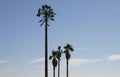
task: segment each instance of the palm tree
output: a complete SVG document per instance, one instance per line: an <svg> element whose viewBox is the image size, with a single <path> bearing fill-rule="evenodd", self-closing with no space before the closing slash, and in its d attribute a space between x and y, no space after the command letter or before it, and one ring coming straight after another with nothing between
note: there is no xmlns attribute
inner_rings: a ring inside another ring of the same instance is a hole
<svg viewBox="0 0 120 77"><path fill-rule="evenodd" d="M42 26L45 22L45 77L48 77L48 41L47 38L48 40L47 34L48 36L48 31L47 30L49 29L47 29L49 25L48 24L48 20L50 20L54 21L54 16L56 15L53 10L52 8L51 10L51 7L47 5L42 5L42 8L39 8L38 11L37 16L43 18L38 21L42 24L39 25Z"/></svg>
<svg viewBox="0 0 120 77"><path fill-rule="evenodd" d="M57 56L56 58L57 52L56 51L52 51L52 56L49 57L50 61L52 59L53 71L53 77L55 77L55 69L57 65Z"/></svg>
<svg viewBox="0 0 120 77"><path fill-rule="evenodd" d="M60 65L61 55L62 53L61 46L58 46L57 56L58 62L58 77L60 77Z"/></svg>
<svg viewBox="0 0 120 77"><path fill-rule="evenodd" d="M74 51L73 47L69 44L65 45L67 46L64 46L65 51L64 51L66 59L66 77L68 77L68 63L69 65L68 61L69 61L71 56L70 53L70 52Z"/></svg>

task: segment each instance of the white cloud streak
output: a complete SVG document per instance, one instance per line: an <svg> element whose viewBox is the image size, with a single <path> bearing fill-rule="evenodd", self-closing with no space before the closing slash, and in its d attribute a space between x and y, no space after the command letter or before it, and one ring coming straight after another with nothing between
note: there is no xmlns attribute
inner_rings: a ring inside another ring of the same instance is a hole
<svg viewBox="0 0 120 77"><path fill-rule="evenodd" d="M44 62L45 59L43 58L39 58L37 59L31 60L30 63L37 63Z"/></svg>
<svg viewBox="0 0 120 77"><path fill-rule="evenodd" d="M74 59L70 59L69 63L70 67L77 66L84 64L96 62L100 62L101 60L88 59L75 58ZM63 68L66 64L66 61L63 61L62 64Z"/></svg>
<svg viewBox="0 0 120 77"><path fill-rule="evenodd" d="M108 57L108 61L111 61L120 60L120 54L114 54L116 55L111 55Z"/></svg>
<svg viewBox="0 0 120 77"><path fill-rule="evenodd" d="M71 59L69 63L70 63L70 66L75 66L83 64L95 62L99 62L101 60L98 60L86 59L74 58L76 59Z"/></svg>
<svg viewBox="0 0 120 77"><path fill-rule="evenodd" d="M0 60L0 64L3 64L8 62L5 60Z"/></svg>
<svg viewBox="0 0 120 77"><path fill-rule="evenodd" d="M95 59L84 59L78 58L70 59L69 61L69 65L72 66L77 66L83 64L91 63L96 62L109 61L111 61L120 60L120 54L114 54L116 55L112 55L108 56L106 60L105 59L101 60ZM43 58L37 58L39 59L31 60L30 63L37 63L44 62L45 59ZM63 67L66 65L66 61L62 61L61 63ZM5 63L7 62L5 61L0 61L0 64Z"/></svg>
<svg viewBox="0 0 120 77"><path fill-rule="evenodd" d="M84 50L86 50L86 48L75 48L75 51Z"/></svg>
<svg viewBox="0 0 120 77"><path fill-rule="evenodd" d="M70 59L69 61L69 65L70 67L77 66L82 65L80 64L85 64L95 62L100 62L101 60L88 59L75 58L74 59ZM44 62L44 58L40 58L32 60L31 59L30 63L37 63ZM66 61L62 61L61 63L62 67L65 67L66 63Z"/></svg>

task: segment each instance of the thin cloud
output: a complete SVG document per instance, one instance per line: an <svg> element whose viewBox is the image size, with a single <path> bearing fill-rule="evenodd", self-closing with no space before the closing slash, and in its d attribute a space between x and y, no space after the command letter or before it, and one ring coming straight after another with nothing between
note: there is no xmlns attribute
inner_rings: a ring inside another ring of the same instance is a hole
<svg viewBox="0 0 120 77"><path fill-rule="evenodd" d="M75 51L84 50L86 50L86 48L76 48Z"/></svg>
<svg viewBox="0 0 120 77"><path fill-rule="evenodd" d="M100 62L101 60L88 59L86 59L74 58L75 59L70 59L69 64L71 67L76 66L78 66L84 64L95 62ZM62 64L64 66L66 62L65 60Z"/></svg>
<svg viewBox="0 0 120 77"><path fill-rule="evenodd" d="M30 63L37 63L44 62L45 59L43 58L39 58L37 59L31 60Z"/></svg>
<svg viewBox="0 0 120 77"><path fill-rule="evenodd" d="M83 64L95 62L99 62L101 60L97 60L85 59L75 58L77 59L71 59L70 62L70 66L75 66Z"/></svg>
<svg viewBox="0 0 120 77"><path fill-rule="evenodd" d="M0 63L1 64L7 63L7 61L5 60L1 60Z"/></svg>
<svg viewBox="0 0 120 77"><path fill-rule="evenodd" d="M120 60L120 54L114 54L116 55L111 55L108 57L108 61L111 61Z"/></svg>

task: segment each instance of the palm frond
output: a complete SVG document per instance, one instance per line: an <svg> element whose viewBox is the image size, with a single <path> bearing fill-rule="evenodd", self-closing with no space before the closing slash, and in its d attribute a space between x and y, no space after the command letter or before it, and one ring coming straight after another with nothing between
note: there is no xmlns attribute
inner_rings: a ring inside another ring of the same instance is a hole
<svg viewBox="0 0 120 77"><path fill-rule="evenodd" d="M58 46L58 50L62 49L61 48L61 46Z"/></svg>
<svg viewBox="0 0 120 77"><path fill-rule="evenodd" d="M44 20L42 19L38 21L40 22L38 23L40 23Z"/></svg>
<svg viewBox="0 0 120 77"><path fill-rule="evenodd" d="M52 56L56 56L56 51L52 51Z"/></svg>
<svg viewBox="0 0 120 77"><path fill-rule="evenodd" d="M52 56L49 56L49 60L53 59L52 58Z"/></svg>
<svg viewBox="0 0 120 77"><path fill-rule="evenodd" d="M39 25L41 26L46 22L45 19L47 15L47 20L51 20L54 21L54 16L56 15L53 10L52 8L51 10L51 6L49 6L45 4L46 5L42 5L42 8L39 8L38 11L37 16L40 17L41 15L42 19L38 21L40 22L38 23L42 23ZM48 24L48 26L49 26L49 25Z"/></svg>
<svg viewBox="0 0 120 77"><path fill-rule="evenodd" d="M39 25L41 26L46 22L44 21Z"/></svg>
<svg viewBox="0 0 120 77"><path fill-rule="evenodd" d="M54 57L52 61L53 66L56 67L57 65L57 59Z"/></svg>
<svg viewBox="0 0 120 77"><path fill-rule="evenodd" d="M52 19L51 17L50 20L54 21L53 17Z"/></svg>
<svg viewBox="0 0 120 77"><path fill-rule="evenodd" d="M69 52L67 53L66 54L66 59L69 60L71 56Z"/></svg>
<svg viewBox="0 0 120 77"><path fill-rule="evenodd" d="M40 13L41 9L39 7L38 11L37 16L40 17Z"/></svg>
<svg viewBox="0 0 120 77"><path fill-rule="evenodd" d="M63 48L66 50L74 51L73 47L71 46L73 45L68 44Z"/></svg>

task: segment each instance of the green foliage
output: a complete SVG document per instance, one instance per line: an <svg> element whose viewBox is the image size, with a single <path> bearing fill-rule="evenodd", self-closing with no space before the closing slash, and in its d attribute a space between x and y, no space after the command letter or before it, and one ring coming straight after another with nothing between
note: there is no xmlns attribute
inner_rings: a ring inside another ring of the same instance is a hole
<svg viewBox="0 0 120 77"><path fill-rule="evenodd" d="M54 58L57 54L57 52L56 51L52 51L52 56L54 56Z"/></svg>
<svg viewBox="0 0 120 77"><path fill-rule="evenodd" d="M57 59L54 57L52 61L53 66L56 67L57 65Z"/></svg>
<svg viewBox="0 0 120 77"><path fill-rule="evenodd" d="M54 68L57 66L57 52L56 51L52 51L52 55L50 56L49 57L50 60L52 60L52 64Z"/></svg>
<svg viewBox="0 0 120 77"><path fill-rule="evenodd" d="M60 60L61 56L61 52L59 51L57 51L57 59Z"/></svg>
<svg viewBox="0 0 120 77"><path fill-rule="evenodd" d="M57 54L55 55L57 55L57 59L60 60L62 52L61 47L62 46L58 46Z"/></svg>
<svg viewBox="0 0 120 77"><path fill-rule="evenodd" d="M52 58L52 56L49 56L49 60L53 59Z"/></svg>
<svg viewBox="0 0 120 77"><path fill-rule="evenodd" d="M70 50L71 52L75 50L73 49L72 45L68 44L65 46L64 47L65 51L64 51L66 59L67 60L69 60L71 56L70 54Z"/></svg>
<svg viewBox="0 0 120 77"><path fill-rule="evenodd" d="M67 44L68 45L64 46L64 49L67 50L74 51L73 47L71 46L73 45Z"/></svg>

